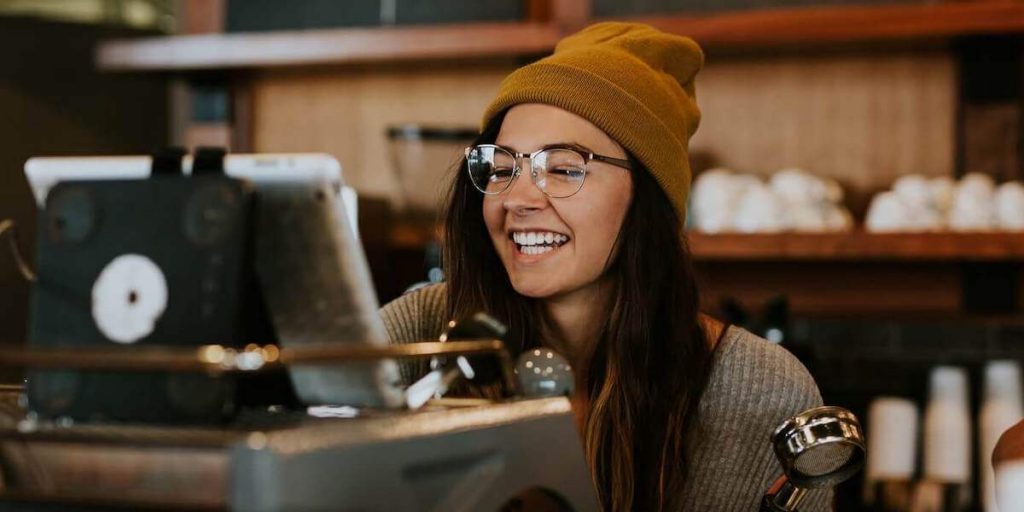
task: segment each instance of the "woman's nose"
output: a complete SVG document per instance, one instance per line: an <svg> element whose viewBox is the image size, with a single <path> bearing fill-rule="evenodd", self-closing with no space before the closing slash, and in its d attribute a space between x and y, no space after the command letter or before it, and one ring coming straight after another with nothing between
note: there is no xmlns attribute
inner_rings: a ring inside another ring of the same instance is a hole
<svg viewBox="0 0 1024 512"><path fill-rule="evenodd" d="M511 185L509 189L505 194L504 206L506 210L514 211L518 212L523 211L540 209L546 206L548 202L548 198L536 185L533 180L532 174L528 168L523 168L519 175ZM528 165L530 162L524 162Z"/></svg>

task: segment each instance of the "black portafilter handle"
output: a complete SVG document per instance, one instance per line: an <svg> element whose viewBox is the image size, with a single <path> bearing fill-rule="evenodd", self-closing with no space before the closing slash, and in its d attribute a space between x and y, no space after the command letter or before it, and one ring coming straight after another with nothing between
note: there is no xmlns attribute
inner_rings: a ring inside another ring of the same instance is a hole
<svg viewBox="0 0 1024 512"><path fill-rule="evenodd" d="M504 342L509 329L504 324L486 313L478 312L466 318L449 321L446 329L439 337L440 342L463 340L495 339ZM484 356L470 356L465 358L472 370L471 375L463 375L467 380L477 385L487 385L499 382L502 378L501 362L491 354ZM432 358L431 363L431 369L436 370L450 363L447 358Z"/></svg>
<svg viewBox="0 0 1024 512"><path fill-rule="evenodd" d="M783 470L783 475L763 497L760 510L764 512L797 512L800 504L809 490L834 487L853 476L863 465L866 453L865 437L859 421L853 413L841 407L823 406L804 411L790 418L777 428L771 438L772 447Z"/></svg>
<svg viewBox="0 0 1024 512"><path fill-rule="evenodd" d="M430 371L405 389L405 401L409 409L415 410L426 404L430 399L442 397L459 382L468 382L480 387L504 381L503 390L505 396L513 395L514 391L509 383L504 380L503 361L498 354L489 354L476 356L462 355L442 357L438 355L430 359ZM477 313L467 318L448 322L447 328L439 337L440 342L487 339L503 341L508 329L500 322L484 313Z"/></svg>

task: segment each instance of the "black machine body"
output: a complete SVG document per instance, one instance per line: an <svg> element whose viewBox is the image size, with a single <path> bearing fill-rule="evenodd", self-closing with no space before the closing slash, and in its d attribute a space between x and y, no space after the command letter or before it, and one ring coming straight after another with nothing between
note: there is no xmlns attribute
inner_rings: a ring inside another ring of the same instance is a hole
<svg viewBox="0 0 1024 512"><path fill-rule="evenodd" d="M273 332L266 315L252 261L254 193L245 181L226 176L215 168L186 177L180 171L180 154L177 173L156 168L167 164L167 158L155 158L152 176L142 179L63 181L50 190L39 222L37 248L38 279L33 288L31 302L30 344L35 347L76 347L107 346L139 351L152 346L197 346L211 344L240 347L252 342L273 343ZM30 409L42 418L158 422L216 421L230 416L239 403L235 378L186 373L100 372L48 370L29 372L27 391Z"/></svg>

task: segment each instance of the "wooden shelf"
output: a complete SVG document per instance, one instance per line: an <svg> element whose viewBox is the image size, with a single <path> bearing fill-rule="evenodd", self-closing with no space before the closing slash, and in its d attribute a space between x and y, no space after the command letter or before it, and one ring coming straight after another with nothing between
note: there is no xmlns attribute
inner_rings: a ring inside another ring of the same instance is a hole
<svg viewBox="0 0 1024 512"><path fill-rule="evenodd" d="M787 46L799 44L826 44L927 40L969 35L1024 33L1024 2L1009 0L974 0L970 1L876 6L829 6L749 11L701 16L666 16L639 19L666 31L690 36L707 49L750 49Z"/></svg>
<svg viewBox="0 0 1024 512"><path fill-rule="evenodd" d="M174 36L108 41L98 46L95 56L98 68L111 71L174 71L240 68L259 68L389 61L398 61L540 54L551 50L562 34L553 25L537 23L473 23L469 24L408 27L392 27Z"/></svg>
<svg viewBox="0 0 1024 512"><path fill-rule="evenodd" d="M1024 261L1024 233L1001 232L981 233L870 233L861 230L845 233L715 234L689 232L688 237L692 256L698 261L870 261ZM398 225L391 230L388 242L391 249L421 250L429 241L443 237L439 231L433 235L421 227Z"/></svg>
<svg viewBox="0 0 1024 512"><path fill-rule="evenodd" d="M812 234L717 234L713 235L690 232L689 237L691 251L696 261L871 261L1024 261L1024 233L904 233L880 234L854 231L847 233Z"/></svg>
<svg viewBox="0 0 1024 512"><path fill-rule="evenodd" d="M108 41L96 48L96 65L102 70L173 71L294 66L525 55L548 53L565 33L551 23L506 22L426 26L364 28L177 36ZM976 0L958 2L872 6L832 6L743 11L694 16L670 15L636 19L667 31L692 37L707 50L728 49L760 49L805 44L830 44L927 40L969 35L1024 33L1024 2L1009 0Z"/></svg>

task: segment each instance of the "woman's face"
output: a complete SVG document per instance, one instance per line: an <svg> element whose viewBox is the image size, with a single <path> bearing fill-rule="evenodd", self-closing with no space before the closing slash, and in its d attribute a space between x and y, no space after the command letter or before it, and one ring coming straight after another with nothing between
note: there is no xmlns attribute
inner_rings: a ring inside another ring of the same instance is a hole
<svg viewBox="0 0 1024 512"><path fill-rule="evenodd" d="M632 181L629 171L603 162L589 161L583 187L574 195L564 198L550 198L535 185L530 176L528 158L520 162L522 173L503 194L484 196L483 213L490 237L516 291L523 295L535 298L554 298L593 288L601 277L610 258L632 194ZM511 108L506 115L495 143L516 152L530 154L545 146L556 144L575 145L593 153L623 159L627 158L626 151L599 128L582 117L556 107L542 104L522 104ZM520 242L530 242L532 232L533 243L550 235L554 243L543 246L528 247Z"/></svg>

